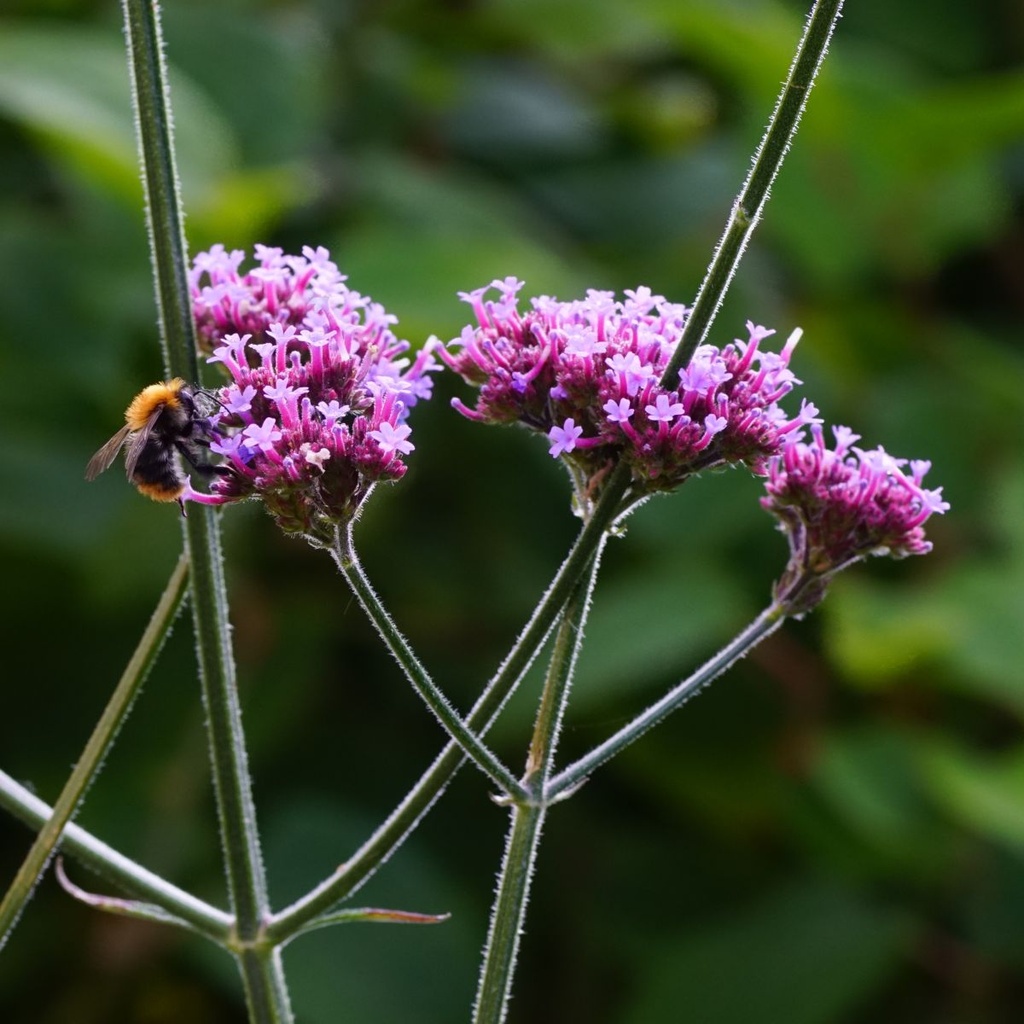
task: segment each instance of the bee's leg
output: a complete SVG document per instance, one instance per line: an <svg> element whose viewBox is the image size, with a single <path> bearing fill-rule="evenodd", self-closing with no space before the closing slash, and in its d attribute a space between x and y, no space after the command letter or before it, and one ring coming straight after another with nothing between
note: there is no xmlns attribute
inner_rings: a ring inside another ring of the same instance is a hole
<svg viewBox="0 0 1024 1024"><path fill-rule="evenodd" d="M190 463L193 469L201 476L207 479L216 476L232 476L234 472L230 466L222 465L214 465L203 463Z"/></svg>
<svg viewBox="0 0 1024 1024"><path fill-rule="evenodd" d="M217 465L212 465L204 461L195 447L201 441L197 439L191 442L180 440L175 440L175 447L190 467L202 476L208 478L215 475L229 475L231 471L228 467ZM203 447L208 447L208 440Z"/></svg>

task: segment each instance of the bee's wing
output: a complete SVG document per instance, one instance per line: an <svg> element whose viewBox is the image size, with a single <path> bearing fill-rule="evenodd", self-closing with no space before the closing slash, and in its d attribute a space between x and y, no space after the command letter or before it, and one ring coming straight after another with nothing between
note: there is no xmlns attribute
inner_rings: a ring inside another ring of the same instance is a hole
<svg viewBox="0 0 1024 1024"><path fill-rule="evenodd" d="M155 425L164 411L164 405L160 404L153 411L142 428L133 434L127 448L125 456L125 464L126 474L129 479L133 478L137 462L146 446Z"/></svg>
<svg viewBox="0 0 1024 1024"><path fill-rule="evenodd" d="M86 468L85 479L90 482L107 469L112 463L125 442L130 432L128 426L124 426L105 444L92 456Z"/></svg>

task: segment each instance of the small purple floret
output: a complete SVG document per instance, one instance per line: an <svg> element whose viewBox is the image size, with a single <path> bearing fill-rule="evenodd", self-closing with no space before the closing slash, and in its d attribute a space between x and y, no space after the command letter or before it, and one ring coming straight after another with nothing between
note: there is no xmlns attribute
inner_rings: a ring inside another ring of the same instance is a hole
<svg viewBox="0 0 1024 1024"><path fill-rule="evenodd" d="M567 418L561 427L555 426L549 431L548 436L552 443L548 452L555 458L564 453L573 451L576 447L577 440L582 436L583 429L575 424L571 418Z"/></svg>

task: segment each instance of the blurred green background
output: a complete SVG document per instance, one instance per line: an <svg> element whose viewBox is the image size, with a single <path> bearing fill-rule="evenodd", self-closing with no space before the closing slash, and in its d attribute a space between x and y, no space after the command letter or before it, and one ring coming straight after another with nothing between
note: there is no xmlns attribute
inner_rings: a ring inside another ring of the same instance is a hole
<svg viewBox="0 0 1024 1024"><path fill-rule="evenodd" d="M953 511L928 527L936 549L927 559L860 566L841 579L820 611L787 627L725 679L605 769L548 820L510 1021L608 1024L898 1022L993 1024L1024 1019L1024 122L1024 16L1016 0L853 0L772 200L712 336L722 345L748 320L806 332L793 365L823 413L900 456L930 458ZM798 40L805 7L794 0L472 0L341 3L330 0L170 0L165 17L190 246L327 245L355 288L386 304L409 340L456 337L468 316L456 293L514 273L534 295L647 286L689 303ZM152 610L181 545L176 509L144 502L116 471L86 486L85 460L116 428L127 399L161 374L118 11L112 0L5 0L0 27L0 544L3 670L0 765L53 800ZM442 742L438 729L384 653L326 558L280 536L255 506L224 515L232 610L261 824L275 905L296 897L342 862L415 780ZM358 529L365 564L403 629L454 701L465 709L515 636L576 532L564 478L536 437L467 423L447 406L461 385L441 378L435 402L415 410L412 467L401 485L377 494ZM608 552L562 749L566 758L601 740L727 639L763 605L786 554L748 476L712 475L643 508ZM438 928L352 925L301 937L284 954L301 1024L465 1021L506 822L478 775L465 771L410 841L355 899L357 903L454 914ZM46 878L0 960L0 1018L7 1024L230 1024L244 1020L231 961L198 939L82 909ZM223 891L190 630L182 619L78 820L144 864L222 904ZM495 742L511 764L522 763L538 683L533 678L502 720ZM6 886L29 845L28 830L0 815L0 884ZM103 885L72 864L71 877L86 888Z"/></svg>

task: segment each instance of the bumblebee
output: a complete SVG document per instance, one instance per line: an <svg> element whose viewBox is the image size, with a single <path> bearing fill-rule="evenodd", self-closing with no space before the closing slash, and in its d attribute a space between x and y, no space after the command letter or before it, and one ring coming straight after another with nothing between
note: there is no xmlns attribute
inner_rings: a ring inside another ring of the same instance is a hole
<svg viewBox="0 0 1024 1024"><path fill-rule="evenodd" d="M200 449L208 448L211 438L210 421L197 413L195 390L179 378L146 386L132 401L125 412L125 425L93 455L86 468L85 479L90 481L109 468L121 450L125 448L125 466L127 477L141 493L156 501L168 502L178 500L184 510L181 498L186 483L175 457L177 452L200 474L208 477L221 469L204 462Z"/></svg>

